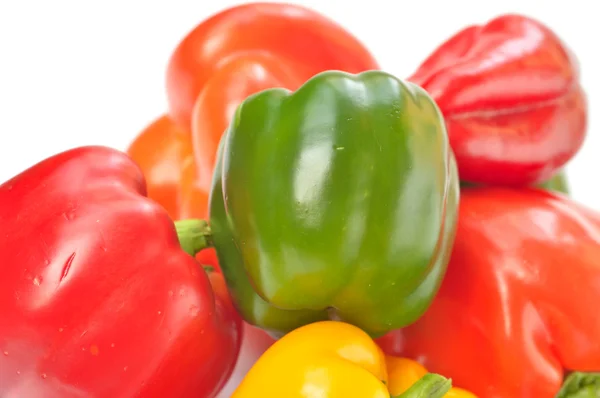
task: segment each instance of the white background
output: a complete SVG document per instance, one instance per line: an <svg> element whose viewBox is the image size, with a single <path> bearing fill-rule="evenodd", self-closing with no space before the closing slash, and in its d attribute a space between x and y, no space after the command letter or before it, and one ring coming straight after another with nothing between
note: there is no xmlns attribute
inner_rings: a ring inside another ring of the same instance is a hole
<svg viewBox="0 0 600 398"><path fill-rule="evenodd" d="M222 0L163 0L159 1L107 0L103 1L81 0L4 0L0 6L0 180L4 180L49 155L78 145L101 144L124 149L147 124L166 110L165 67L172 50L188 31L211 14L239 2ZM557 32L580 59L582 82L587 91L589 104L589 131L585 146L567 168L573 195L576 199L600 210L600 193L595 182L600 167L600 136L595 132L600 126L600 62L598 47L600 28L595 1L473 1L307 0L296 2L313 8L336 20L359 38L373 53L384 69L400 77L407 77L433 49L452 34L469 24L482 23L502 13L513 12L525 14L540 20Z"/></svg>
<svg viewBox="0 0 600 398"><path fill-rule="evenodd" d="M165 67L172 50L186 33L209 15L239 2L228 0L100 0L6 0L0 3L0 182L44 157L71 147L86 144L102 144L124 149L147 124L166 110ZM600 191L588 176L600 170L600 136L595 133L600 124L600 60L597 42L600 34L595 1L536 1L532 0L500 1L425 1L370 0L366 1L328 0L300 0L296 2L313 8L336 20L363 41L386 70L400 77L408 77L428 54L447 37L468 24L481 23L502 13L513 12L522 13L538 19L556 31L580 59L583 84L589 96L589 133L583 149L568 167L573 197L600 210Z"/></svg>

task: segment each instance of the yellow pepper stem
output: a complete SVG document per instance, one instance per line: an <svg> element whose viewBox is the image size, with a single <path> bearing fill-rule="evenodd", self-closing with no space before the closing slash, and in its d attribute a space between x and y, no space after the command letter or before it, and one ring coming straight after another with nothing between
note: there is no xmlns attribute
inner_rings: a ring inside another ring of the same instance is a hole
<svg viewBox="0 0 600 398"><path fill-rule="evenodd" d="M452 381L438 374L432 373L428 373L420 379L417 382L401 395L392 398L443 398L446 393L452 388Z"/></svg>

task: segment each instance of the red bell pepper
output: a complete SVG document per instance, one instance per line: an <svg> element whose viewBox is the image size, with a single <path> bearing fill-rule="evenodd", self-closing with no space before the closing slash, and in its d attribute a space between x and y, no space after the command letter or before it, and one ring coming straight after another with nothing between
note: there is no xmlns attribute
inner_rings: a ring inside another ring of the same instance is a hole
<svg viewBox="0 0 600 398"><path fill-rule="evenodd" d="M186 223L175 225L162 207L145 197L145 181L137 165L123 153L103 147L84 147L58 154L35 165L0 186L0 270L0 395L4 398L88 398L153 397L188 398L214 397L227 380L235 364L241 339L241 322L230 301L221 275L213 271L209 278L192 256L196 230Z"/></svg>
<svg viewBox="0 0 600 398"><path fill-rule="evenodd" d="M169 103L170 115L183 126L190 126L193 105L204 88L218 71L241 58L252 66L254 76L263 74L286 78L288 73L298 77L297 86L317 73L331 69L338 69L350 72L360 72L378 67L376 61L357 39L337 23L312 10L294 4L254 2L228 8L205 20L188 33L176 48L169 61L167 73L167 92ZM233 90L236 86L228 86L221 90ZM292 90L297 87L287 87Z"/></svg>
<svg viewBox="0 0 600 398"><path fill-rule="evenodd" d="M461 180L479 184L519 186L537 184L549 179L576 154L584 140L587 122L587 108L585 96L580 86L577 61L555 33L535 20L520 15L503 15L483 25L469 26L448 39L425 60L410 80L426 89L436 101L445 117L451 145L456 155Z"/></svg>
<svg viewBox="0 0 600 398"><path fill-rule="evenodd" d="M203 21L185 36L170 57L166 77L170 111L149 125L136 139L126 152L139 163L148 179L149 196L163 205L173 217L206 218L208 194L218 142L239 103L253 93L272 87L283 87L293 90L314 74L331 69L353 72L360 72L370 69L378 69L378 64L366 48L340 25L316 12L297 5L281 3L248 3L227 9ZM194 162L193 146L197 154ZM190 135L194 130L193 145Z"/></svg>
<svg viewBox="0 0 600 398"><path fill-rule="evenodd" d="M192 130L198 173L199 186L209 189L218 143L240 102L250 95L267 88L280 87L294 90L315 74L328 70L339 70L354 73L379 68L378 63L365 47L350 33L334 21L312 10L297 5L282 3L258 3L243 4L226 9L203 21L187 34L175 49L169 61L167 72L167 92L170 116L180 125Z"/></svg>
<svg viewBox="0 0 600 398"><path fill-rule="evenodd" d="M597 313L600 295L600 214L583 207L570 199L540 190L515 190L499 188L464 189L461 195L459 224L452 256L442 287L429 310L415 324L382 337L378 342L387 353L418 359L431 371L443 374L481 398L513 398L520 397L555 398L568 371L589 372L600 371L600 318ZM569 379L564 391L592 389L592 395L569 395L564 393L559 397L600 397L600 374L582 376L576 372Z"/></svg>

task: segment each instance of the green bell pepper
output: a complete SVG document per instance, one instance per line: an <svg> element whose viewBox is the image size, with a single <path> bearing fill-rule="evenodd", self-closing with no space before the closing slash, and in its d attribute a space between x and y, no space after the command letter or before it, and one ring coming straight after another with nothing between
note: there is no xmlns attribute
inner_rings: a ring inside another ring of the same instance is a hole
<svg viewBox="0 0 600 398"><path fill-rule="evenodd" d="M450 148L443 118L437 106L423 89L379 70L353 75L333 70L314 76L294 93L281 89L270 89L248 97L239 107L220 144L210 198L210 220L212 240L235 305L245 320L278 337L300 326L319 320L335 319L354 324L374 336L411 324L428 308L444 276L455 234L460 189L454 156Z"/></svg>

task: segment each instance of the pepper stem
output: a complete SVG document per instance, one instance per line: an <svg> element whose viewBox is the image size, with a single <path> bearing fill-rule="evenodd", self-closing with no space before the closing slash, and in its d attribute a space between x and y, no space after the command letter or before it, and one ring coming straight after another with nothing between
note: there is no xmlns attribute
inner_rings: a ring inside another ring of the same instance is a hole
<svg viewBox="0 0 600 398"><path fill-rule="evenodd" d="M600 373L572 372L574 373L569 374L565 380L561 389L556 396L556 398L596 398L600 397Z"/></svg>
<svg viewBox="0 0 600 398"><path fill-rule="evenodd" d="M406 391L400 395L392 398L443 398L446 393L452 388L452 381L438 374L432 373L428 373L420 379Z"/></svg>
<svg viewBox="0 0 600 398"><path fill-rule="evenodd" d="M188 220L183 220L175 221L175 226L181 247L184 251L192 256L194 256L202 250L209 247L212 247L212 237L210 228L207 221L198 219L190 219Z"/></svg>

